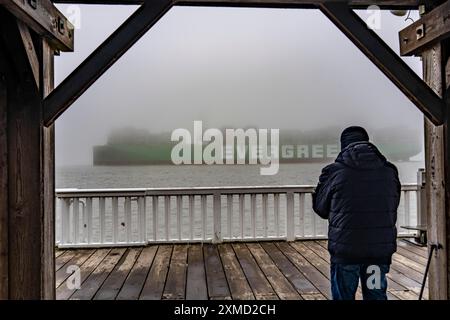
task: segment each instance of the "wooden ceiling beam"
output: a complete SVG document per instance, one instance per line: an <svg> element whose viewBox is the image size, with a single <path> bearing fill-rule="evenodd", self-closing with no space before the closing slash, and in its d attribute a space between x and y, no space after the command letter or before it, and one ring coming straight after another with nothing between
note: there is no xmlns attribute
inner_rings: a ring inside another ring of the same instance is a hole
<svg viewBox="0 0 450 320"><path fill-rule="evenodd" d="M53 48L62 51L73 51L74 47L74 30L73 26L68 20L55 6L50 0L0 0L0 6L3 6L38 34L48 39Z"/></svg>
<svg viewBox="0 0 450 320"><path fill-rule="evenodd" d="M60 115L79 97L104 73L136 42L172 7L172 0L154 0L144 4L135 12L111 35L93 52L59 85L54 89L44 101L44 124L47 126L51 125L56 119Z"/></svg>
<svg viewBox="0 0 450 320"><path fill-rule="evenodd" d="M324 3L334 3L339 2L348 4L351 8L366 8L371 5L377 5L385 9L401 8L406 9L417 9L418 5L429 3L431 0L400 0L396 1L392 0L173 0L174 5L210 6L237 7L281 7L314 8L318 5ZM151 2L154 0L54 0L53 3L66 3L112 5L138 5L147 2Z"/></svg>
<svg viewBox="0 0 450 320"><path fill-rule="evenodd" d="M439 125L443 123L445 118L445 102L395 53L373 30L369 29L364 21L346 5L341 3L327 3L319 6L321 10L351 41L382 71L434 124Z"/></svg>
<svg viewBox="0 0 450 320"><path fill-rule="evenodd" d="M449 37L450 37L450 0L448 1L426 14L421 18L399 32L400 52L402 56L420 55L423 51L432 45Z"/></svg>

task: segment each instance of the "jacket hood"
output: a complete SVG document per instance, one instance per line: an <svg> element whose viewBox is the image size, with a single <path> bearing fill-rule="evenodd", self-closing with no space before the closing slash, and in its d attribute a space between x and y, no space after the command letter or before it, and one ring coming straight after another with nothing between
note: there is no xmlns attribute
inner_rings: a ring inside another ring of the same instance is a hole
<svg viewBox="0 0 450 320"><path fill-rule="evenodd" d="M345 165L353 168L366 170L375 169L380 167L386 164L387 160L380 152L375 145L369 142L356 142L349 144L346 148L341 151L335 161Z"/></svg>

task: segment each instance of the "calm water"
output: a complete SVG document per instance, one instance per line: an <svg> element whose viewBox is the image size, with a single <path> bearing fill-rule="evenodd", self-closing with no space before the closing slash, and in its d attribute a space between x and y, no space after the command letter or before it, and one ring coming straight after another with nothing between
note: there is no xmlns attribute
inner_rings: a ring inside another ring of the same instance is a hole
<svg viewBox="0 0 450 320"><path fill-rule="evenodd" d="M200 186L207 187L211 186L270 185L315 184L325 163L309 163L307 164L281 164L278 174L271 176L261 176L259 166L251 165L219 165L205 166L185 165L177 166L173 165L141 166L69 166L56 168L56 188L99 188L180 187ZM415 183L417 170L425 165L421 162L397 162L396 165L399 170L401 183Z"/></svg>

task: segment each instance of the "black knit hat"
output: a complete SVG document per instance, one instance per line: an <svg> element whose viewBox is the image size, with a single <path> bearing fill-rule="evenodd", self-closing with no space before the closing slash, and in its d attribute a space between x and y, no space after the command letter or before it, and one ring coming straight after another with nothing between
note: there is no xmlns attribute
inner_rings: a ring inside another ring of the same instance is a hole
<svg viewBox="0 0 450 320"><path fill-rule="evenodd" d="M341 144L341 150L345 149L348 145L354 142L365 141L369 141L369 137L367 132L364 128L357 126L352 126L347 128L342 132L340 140Z"/></svg>

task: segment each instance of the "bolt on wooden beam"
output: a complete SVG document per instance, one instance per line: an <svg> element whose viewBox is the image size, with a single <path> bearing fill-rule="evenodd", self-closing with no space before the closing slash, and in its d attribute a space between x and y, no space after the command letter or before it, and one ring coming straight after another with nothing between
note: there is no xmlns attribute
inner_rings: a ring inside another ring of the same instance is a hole
<svg viewBox="0 0 450 320"><path fill-rule="evenodd" d="M400 52L402 56L420 55L425 49L438 42L450 37L450 0L445 2L445 3L426 14L420 19L410 25L399 32Z"/></svg>
<svg viewBox="0 0 450 320"><path fill-rule="evenodd" d="M74 47L74 27L68 20L54 5L50 0L31 1L17 0L0 0L0 5L4 7L22 21L30 28L43 37L47 38L53 49L57 49L63 51L73 51Z"/></svg>

